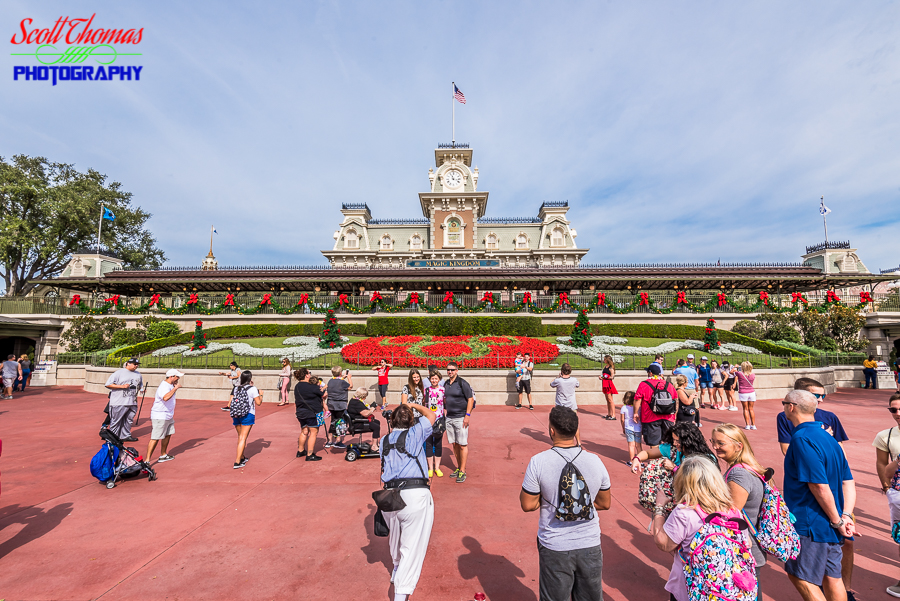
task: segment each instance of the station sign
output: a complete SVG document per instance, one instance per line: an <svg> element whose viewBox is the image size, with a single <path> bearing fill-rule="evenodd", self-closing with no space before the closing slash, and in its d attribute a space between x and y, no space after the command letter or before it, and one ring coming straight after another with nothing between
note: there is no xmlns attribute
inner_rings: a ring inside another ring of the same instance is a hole
<svg viewBox="0 0 900 601"><path fill-rule="evenodd" d="M424 260L408 260L406 266L412 268L469 268L492 267L500 267L500 261L497 259L438 259L430 260L426 259Z"/></svg>

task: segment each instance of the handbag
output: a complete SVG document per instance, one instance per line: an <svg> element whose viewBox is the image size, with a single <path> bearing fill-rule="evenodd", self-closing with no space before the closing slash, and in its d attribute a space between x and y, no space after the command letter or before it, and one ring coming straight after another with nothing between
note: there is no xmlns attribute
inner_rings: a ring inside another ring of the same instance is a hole
<svg viewBox="0 0 900 601"><path fill-rule="evenodd" d="M405 501L402 499L399 488L390 488L375 491L371 494L379 511L397 512L407 507Z"/></svg>
<svg viewBox="0 0 900 601"><path fill-rule="evenodd" d="M381 510L379 508L374 515L374 528L373 528L375 536L382 537L388 537L390 533L390 530Z"/></svg>
<svg viewBox="0 0 900 601"><path fill-rule="evenodd" d="M317 426L320 427L324 426L325 422L325 412L317 412L316 415Z"/></svg>

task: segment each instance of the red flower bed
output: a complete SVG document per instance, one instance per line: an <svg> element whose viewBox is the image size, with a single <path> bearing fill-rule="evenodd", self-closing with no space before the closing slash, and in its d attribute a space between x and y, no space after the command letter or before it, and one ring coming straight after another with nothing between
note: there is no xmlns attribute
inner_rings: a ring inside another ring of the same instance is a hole
<svg viewBox="0 0 900 601"><path fill-rule="evenodd" d="M364 365L377 365L382 358L399 367L445 367L449 361L454 360L463 368L513 368L516 352L531 353L534 363L546 363L556 359L559 353L556 345L546 341L525 337L493 337L471 336L410 336L406 337L384 337L369 338L344 346L341 351L342 358L349 363ZM410 343L399 343L401 338L410 338ZM410 350L428 356L418 356Z"/></svg>
<svg viewBox="0 0 900 601"><path fill-rule="evenodd" d="M395 337L389 337L387 340L388 343L394 345L404 345L412 343L416 343L422 341L422 336L397 336Z"/></svg>
<svg viewBox="0 0 900 601"><path fill-rule="evenodd" d="M472 348L466 345L457 343L439 342L439 343L422 346L421 350L426 354L433 357L439 357L454 358L472 353Z"/></svg>

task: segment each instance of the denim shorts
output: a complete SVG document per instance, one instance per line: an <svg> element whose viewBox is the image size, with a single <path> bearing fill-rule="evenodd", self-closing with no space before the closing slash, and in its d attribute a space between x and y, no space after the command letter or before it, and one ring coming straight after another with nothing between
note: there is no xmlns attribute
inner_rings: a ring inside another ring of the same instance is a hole
<svg viewBox="0 0 900 601"><path fill-rule="evenodd" d="M632 442L641 443L641 432L637 430L637 432L626 429L625 431L626 442Z"/></svg>
<svg viewBox="0 0 900 601"><path fill-rule="evenodd" d="M238 417L233 418L233 426L246 425L255 425L255 414L249 413L241 418L236 418Z"/></svg>
<svg viewBox="0 0 900 601"><path fill-rule="evenodd" d="M814 542L808 537L800 536L801 550L797 559L789 560L783 565L788 574L820 587L825 577L840 579L841 575L842 547L841 543Z"/></svg>
<svg viewBox="0 0 900 601"><path fill-rule="evenodd" d="M705 388L710 389L714 388L714 384L711 382L701 382L703 381L699 382L698 383L699 388L703 389Z"/></svg>

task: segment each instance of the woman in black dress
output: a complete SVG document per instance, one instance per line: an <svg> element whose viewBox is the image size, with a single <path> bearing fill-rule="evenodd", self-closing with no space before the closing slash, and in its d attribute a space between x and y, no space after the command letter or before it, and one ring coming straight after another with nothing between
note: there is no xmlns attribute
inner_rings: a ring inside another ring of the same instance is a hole
<svg viewBox="0 0 900 601"><path fill-rule="evenodd" d="M315 446L319 429L319 413L323 413L328 410L320 386L309 383L311 374L307 368L300 368L293 373L298 382L295 386L294 393L296 415L302 429L298 441L297 457L306 457L306 461L318 461L323 459L315 454Z"/></svg>

